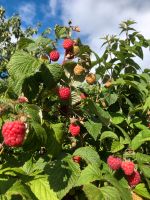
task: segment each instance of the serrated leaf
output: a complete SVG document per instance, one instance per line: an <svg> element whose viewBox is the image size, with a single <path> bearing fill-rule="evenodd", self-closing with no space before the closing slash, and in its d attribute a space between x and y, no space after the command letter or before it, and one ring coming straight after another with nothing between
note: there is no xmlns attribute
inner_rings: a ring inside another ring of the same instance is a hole
<svg viewBox="0 0 150 200"><path fill-rule="evenodd" d="M110 131L104 131L101 135L100 139L101 141L105 139L106 138L111 138L116 140L120 139L118 137L114 132Z"/></svg>
<svg viewBox="0 0 150 200"><path fill-rule="evenodd" d="M130 192L129 188L123 187L119 181L113 177L114 176L107 174L109 175L104 175L104 179L116 188L120 194L121 198L121 200L132 200L131 192Z"/></svg>
<svg viewBox="0 0 150 200"><path fill-rule="evenodd" d="M64 74L64 72L60 65L56 63L57 64L52 64L42 65L40 71L41 71L41 75L44 83L47 87L47 88L52 89L60 80Z"/></svg>
<svg viewBox="0 0 150 200"><path fill-rule="evenodd" d="M62 143L64 135L64 125L63 123L60 123L56 124L51 124L51 127L45 125L45 127L44 125L47 135L47 142L46 146L48 154L53 155L51 156L56 157L62 150Z"/></svg>
<svg viewBox="0 0 150 200"><path fill-rule="evenodd" d="M81 100L81 98L79 94L78 94L74 91L72 91L71 94L71 104L74 105L80 102Z"/></svg>
<svg viewBox="0 0 150 200"><path fill-rule="evenodd" d="M28 199L33 199L33 200L35 199L36 200L29 190L28 189L26 185L22 183L20 182L22 181L16 181L12 186L6 193L7 194L5 194L8 199L11 199L12 195L21 195L23 198Z"/></svg>
<svg viewBox="0 0 150 200"><path fill-rule="evenodd" d="M88 200L98 200L102 199L103 200L104 198L102 193L101 190L94 185L92 184L87 184L83 186L83 190Z"/></svg>
<svg viewBox="0 0 150 200"><path fill-rule="evenodd" d="M144 183L141 183L139 184L135 187L134 192L141 196L145 198L150 199L150 194L147 189Z"/></svg>
<svg viewBox="0 0 150 200"><path fill-rule="evenodd" d="M105 97L105 99L109 106L113 104L117 101L118 97L118 95L114 93L112 94L110 94Z"/></svg>
<svg viewBox="0 0 150 200"><path fill-rule="evenodd" d="M52 164L52 166L47 165L46 170L46 171L49 175L49 181L50 185L57 194L60 200L61 199L75 186L75 185L80 175L80 168L78 164L74 162L73 162L72 158L65 157L67 158L59 160L58 160Z"/></svg>
<svg viewBox="0 0 150 200"><path fill-rule="evenodd" d="M115 153L123 149L124 148L124 144L120 143L120 141L113 141L112 145L111 146L111 152L114 153Z"/></svg>
<svg viewBox="0 0 150 200"><path fill-rule="evenodd" d="M87 146L88 147L81 147L76 150L73 154L74 156L76 156L74 155L79 156L87 162L87 164L91 164L95 163L96 165L100 166L101 162L100 158L97 152L92 148Z"/></svg>
<svg viewBox="0 0 150 200"><path fill-rule="evenodd" d="M133 139L131 143L131 148L134 150L138 149L144 142L150 141L150 130L143 130L139 132Z"/></svg>
<svg viewBox="0 0 150 200"><path fill-rule="evenodd" d="M48 177L44 176L40 175L42 176L38 176L33 180L27 183L34 195L40 200L40 199L43 200L58 200L56 193L52 190L50 186L48 181Z"/></svg>
<svg viewBox="0 0 150 200"><path fill-rule="evenodd" d="M144 164L139 164L139 167L143 174L146 178L150 178L150 167L148 163L148 165Z"/></svg>
<svg viewBox="0 0 150 200"><path fill-rule="evenodd" d="M40 113L40 108L38 106L29 104L30 105L26 105L25 110L25 111L29 116L32 121L39 123L41 122Z"/></svg>
<svg viewBox="0 0 150 200"><path fill-rule="evenodd" d="M101 170L99 169L97 165L91 164L88 165L88 166L84 168L81 172L81 174L76 184L76 186L79 186L84 185L97 180L100 180L102 176Z"/></svg>
<svg viewBox="0 0 150 200"><path fill-rule="evenodd" d="M150 97L148 97L145 102L144 106L143 107L144 111L147 111L145 110L150 109Z"/></svg>
<svg viewBox="0 0 150 200"><path fill-rule="evenodd" d="M119 124L123 122L124 120L124 116L122 114L118 113L113 113L112 116L112 120L111 118L112 122L112 123L117 124Z"/></svg>
<svg viewBox="0 0 150 200"><path fill-rule="evenodd" d="M20 38L20 39L17 44L17 48L19 49L23 49L27 47L28 47L29 44L34 43L34 41L28 38Z"/></svg>
<svg viewBox="0 0 150 200"><path fill-rule="evenodd" d="M105 187L101 187L100 190L102 193L104 197L104 199L111 200L121 200L122 199L118 191L115 187L109 186L103 186Z"/></svg>
<svg viewBox="0 0 150 200"><path fill-rule="evenodd" d="M16 51L14 55L11 58L8 64L8 67L10 75L14 78L16 82L19 81L21 75L22 76L25 78L29 77L34 74L35 74L35 72L41 65L41 63L35 58L26 52L22 51Z"/></svg>
<svg viewBox="0 0 150 200"><path fill-rule="evenodd" d="M47 139L47 135L44 128L38 123L34 122L31 122L31 126L32 126L35 132L37 139L41 142L41 146L43 144L46 144Z"/></svg>
<svg viewBox="0 0 150 200"><path fill-rule="evenodd" d="M137 152L136 154L136 158L139 163L150 163L150 155L145 154Z"/></svg>
<svg viewBox="0 0 150 200"><path fill-rule="evenodd" d="M110 122L110 116L108 112L104 111L101 107L96 104L91 100L89 98L88 103L88 105L91 113L96 114L94 115L98 116L99 120L105 125L106 125L107 127Z"/></svg>
<svg viewBox="0 0 150 200"><path fill-rule="evenodd" d="M68 27L56 25L55 28L55 34L56 38L61 39L67 38L69 35L69 33L70 29Z"/></svg>
<svg viewBox="0 0 150 200"><path fill-rule="evenodd" d="M95 122L89 119L88 121L84 123L84 127L86 128L88 132L94 139L95 141L97 138L100 133L102 126L102 124L100 123Z"/></svg>

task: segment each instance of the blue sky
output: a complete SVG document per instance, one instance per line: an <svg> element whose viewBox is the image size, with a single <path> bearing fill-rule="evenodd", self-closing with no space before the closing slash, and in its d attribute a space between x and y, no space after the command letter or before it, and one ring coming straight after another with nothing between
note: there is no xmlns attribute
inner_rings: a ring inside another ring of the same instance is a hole
<svg viewBox="0 0 150 200"><path fill-rule="evenodd" d="M107 34L119 34L119 24L122 20L131 19L137 21L135 28L143 34L146 38L150 38L149 22L150 20L150 0L74 0L47 0L43 1L37 0L0 0L0 4L6 8L7 12L6 11L7 16L11 16L14 13L18 13L21 15L23 22L23 27L31 25L31 26L35 25L39 20L43 25L43 30L47 27L53 28L55 24L67 24L68 19L72 19L74 25L79 25L81 29L79 36L95 50L100 54L103 52L100 48L102 41L98 38L100 38ZM139 61L142 67L142 68L149 67L150 69L150 53L148 50L144 50L145 56L144 61Z"/></svg>

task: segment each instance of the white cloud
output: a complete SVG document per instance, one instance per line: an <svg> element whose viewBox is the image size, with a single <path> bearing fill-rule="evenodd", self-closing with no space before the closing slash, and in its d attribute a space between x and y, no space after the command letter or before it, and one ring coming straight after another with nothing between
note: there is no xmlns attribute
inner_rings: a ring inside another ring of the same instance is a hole
<svg viewBox="0 0 150 200"><path fill-rule="evenodd" d="M87 42L92 48L98 52L101 52L100 48L101 42L99 38L107 34L118 34L120 30L118 28L118 24L123 20L132 19L138 22L135 26L140 32L150 39L150 34L148 26L148 22L150 21L150 6L150 2L146 0L141 1L139 0L128 0L124 1L118 0L78 0L74 1L66 0L57 0L57 3L61 4L62 19L65 24L67 23L68 19L72 19L74 25L80 25L81 31L80 36L84 36ZM150 57L148 51L144 51L146 52L144 62L141 63L145 67L150 66Z"/></svg>
<svg viewBox="0 0 150 200"><path fill-rule="evenodd" d="M57 7L57 0L49 0L49 5L51 12L50 14L53 16L55 16Z"/></svg>
<svg viewBox="0 0 150 200"><path fill-rule="evenodd" d="M33 25L33 22L36 15L36 7L34 3L26 3L22 4L19 8L19 14L21 17L23 22L24 22L28 25Z"/></svg>

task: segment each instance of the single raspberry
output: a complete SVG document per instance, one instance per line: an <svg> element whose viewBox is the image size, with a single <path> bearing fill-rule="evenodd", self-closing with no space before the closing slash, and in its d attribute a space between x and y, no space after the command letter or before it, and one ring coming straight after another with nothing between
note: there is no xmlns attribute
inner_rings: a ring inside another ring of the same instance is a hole
<svg viewBox="0 0 150 200"><path fill-rule="evenodd" d="M24 140L26 128L24 123L20 121L14 121L10 122L6 122L3 126L2 129L2 134L4 138L4 143L9 146L14 147L22 145Z"/></svg>
<svg viewBox="0 0 150 200"><path fill-rule="evenodd" d="M58 51L56 50L54 50L50 52L50 59L53 61L57 61L59 59L60 55Z"/></svg>
<svg viewBox="0 0 150 200"><path fill-rule="evenodd" d="M107 163L111 169L116 170L118 170L121 166L122 160L120 158L110 155L107 160Z"/></svg>
<svg viewBox="0 0 150 200"><path fill-rule="evenodd" d="M126 175L131 175L134 171L134 166L135 166L133 162L131 161L123 161L121 165L122 170L123 170Z"/></svg>
<svg viewBox="0 0 150 200"><path fill-rule="evenodd" d="M96 82L96 76L92 73L88 74L85 78L85 79L87 83L92 85L93 84Z"/></svg>
<svg viewBox="0 0 150 200"><path fill-rule="evenodd" d="M66 87L60 87L58 90L58 95L61 100L69 100L69 97L70 99L71 93L70 88Z"/></svg>
<svg viewBox="0 0 150 200"><path fill-rule="evenodd" d="M28 102L28 100L25 96L22 96L18 97L18 102L20 103L24 103Z"/></svg>
<svg viewBox="0 0 150 200"><path fill-rule="evenodd" d="M69 129L70 132L72 136L78 136L80 133L80 126L75 124L70 124Z"/></svg>
<svg viewBox="0 0 150 200"><path fill-rule="evenodd" d="M73 44L74 44L73 40L69 39L65 39L63 43L63 45L64 49L69 50L73 48Z"/></svg>
<svg viewBox="0 0 150 200"><path fill-rule="evenodd" d="M130 176L126 176L128 182L131 187L135 186L140 183L141 179L140 175L138 171L133 171L133 172Z"/></svg>
<svg viewBox="0 0 150 200"><path fill-rule="evenodd" d="M77 75L82 75L85 71L84 67L80 66L82 65L77 64L74 68L74 74Z"/></svg>
<svg viewBox="0 0 150 200"><path fill-rule="evenodd" d="M86 99L87 97L88 96L84 93L81 93L80 95L81 99Z"/></svg>
<svg viewBox="0 0 150 200"><path fill-rule="evenodd" d="M81 157L79 156L74 156L73 159L74 162L79 163L80 163L81 159Z"/></svg>
<svg viewBox="0 0 150 200"><path fill-rule="evenodd" d="M132 199L135 200L143 200L143 198L142 198L135 193L133 191L132 195Z"/></svg>

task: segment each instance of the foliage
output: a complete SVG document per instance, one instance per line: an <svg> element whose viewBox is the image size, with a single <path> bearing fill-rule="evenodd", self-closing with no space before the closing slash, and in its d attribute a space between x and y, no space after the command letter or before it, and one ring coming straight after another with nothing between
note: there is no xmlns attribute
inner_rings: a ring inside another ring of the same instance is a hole
<svg viewBox="0 0 150 200"><path fill-rule="evenodd" d="M73 38L73 31L79 31L79 27L73 26L70 21L68 27L56 25L55 27L56 40L50 39L43 34L34 40L32 36L35 30L30 28L25 31L21 30L21 21L19 17L15 16L7 20L4 15L5 11L2 7L0 13L1 28L0 29L0 59L1 72L8 70L9 77L3 77L0 81L0 122L1 130L4 123L9 120L21 120L27 125L26 136L23 146L19 147L9 147L4 144L2 135L0 135L1 146L0 150L0 199L10 200L29 199L37 200L80 199L97 200L101 199L108 200L132 200L132 191L144 198L150 199L150 100L150 71L146 68L143 72L135 59L137 57L143 59L143 48L148 48L150 43L147 39L133 28L134 22L129 20L121 23L121 36L105 36L103 45L105 49L101 57L87 46L82 43L80 39ZM107 157L112 154L125 160L128 159L133 161L141 175L141 183L131 189L122 170L116 171L112 171L107 164ZM70 38L74 39L74 45L79 47L80 51L76 54L71 50L68 57L68 52L64 52L64 59L62 64L58 63L51 63L48 53L55 47L58 39ZM71 88L71 98L67 101L61 101L58 96L57 89L62 86ZM69 123L77 123L80 127L80 134L76 137L71 136L68 130ZM88 84L85 80L87 75L95 69L96 81L92 84ZM74 75L73 69L78 63L86 69L82 75ZM18 101L18 97L23 95L28 98L28 102L22 103ZM81 156L81 163L74 162L74 156ZM15 44L11 42L11 38L15 36L16 40ZM95 61L91 60L91 55L95 55Z"/></svg>

